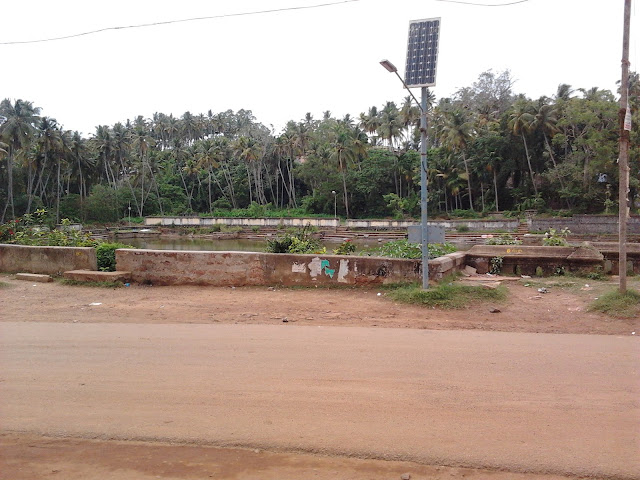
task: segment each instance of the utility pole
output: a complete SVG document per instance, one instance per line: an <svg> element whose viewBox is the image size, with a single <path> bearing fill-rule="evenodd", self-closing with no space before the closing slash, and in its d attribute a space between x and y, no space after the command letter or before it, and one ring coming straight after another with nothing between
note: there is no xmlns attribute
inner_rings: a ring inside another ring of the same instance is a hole
<svg viewBox="0 0 640 480"><path fill-rule="evenodd" d="M621 294L625 294L627 289L627 252L626 248L627 232L627 227L629 216L628 198L629 190L629 173L628 158L631 124L631 113L628 100L629 78L629 48L631 0L625 0L624 13L623 44L621 90L619 117L620 129L619 152L619 290Z"/></svg>

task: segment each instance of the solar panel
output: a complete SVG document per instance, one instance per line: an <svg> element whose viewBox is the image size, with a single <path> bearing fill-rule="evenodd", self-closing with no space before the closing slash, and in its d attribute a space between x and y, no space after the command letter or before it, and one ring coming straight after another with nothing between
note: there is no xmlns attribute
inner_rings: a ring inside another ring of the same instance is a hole
<svg viewBox="0 0 640 480"><path fill-rule="evenodd" d="M411 87L435 86L437 66L438 48L438 44L440 29L440 18L430 18L432 19L416 20L410 22L409 29L405 75L405 83Z"/></svg>

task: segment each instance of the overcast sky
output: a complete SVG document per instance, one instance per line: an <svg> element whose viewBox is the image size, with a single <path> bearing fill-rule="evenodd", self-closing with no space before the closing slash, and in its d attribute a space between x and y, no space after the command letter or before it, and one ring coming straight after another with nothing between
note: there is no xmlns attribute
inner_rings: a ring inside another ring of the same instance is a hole
<svg viewBox="0 0 640 480"><path fill-rule="evenodd" d="M587 88L595 86L615 91L621 73L623 0L531 0L509 6L485 7L433 0L264 0L204 1L112 0L100 3L83 0L3 1L0 35L0 98L29 100L42 109L42 114L56 118L66 129L78 130L88 137L99 123L109 125L140 115L150 118L155 111L180 116L187 110L194 114L244 109L252 110L257 120L279 132L289 119L300 120L309 111L318 119L326 109L339 118L348 113L354 116L390 100L398 102L406 95L399 80L380 66L378 61L387 58L404 71L409 20L442 17L436 93L437 98L452 95L459 87L470 86L482 71L510 69L515 82L514 91L534 98L553 95L560 83ZM212 19L140 28L112 30L58 41L9 45L1 43L57 37L117 26L334 3L328 6ZM640 34L636 0L632 8L630 69L638 71L638 40ZM518 0L467 0L474 3L501 4Z"/></svg>

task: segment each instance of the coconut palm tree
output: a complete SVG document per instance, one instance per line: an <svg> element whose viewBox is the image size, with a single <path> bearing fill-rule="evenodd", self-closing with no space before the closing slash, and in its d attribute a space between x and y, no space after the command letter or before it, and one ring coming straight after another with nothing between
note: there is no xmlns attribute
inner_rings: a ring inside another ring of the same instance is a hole
<svg viewBox="0 0 640 480"><path fill-rule="evenodd" d="M25 149L33 139L35 134L35 125L39 118L40 109L33 106L32 102L26 101L19 99L12 104L11 99L4 99L0 104L0 115L6 119L0 126L0 138L7 146L7 200L0 216L0 223L4 222L7 210L10 210L11 219L15 218L14 196L13 189L13 177L14 159L19 150Z"/></svg>
<svg viewBox="0 0 640 480"><path fill-rule="evenodd" d="M522 139L524 147L531 180L535 195L539 194L538 193L531 162L531 160L526 139L526 135L530 132L535 119L531 112L531 104L526 100L522 98L514 103L510 117L509 126L514 136L520 135Z"/></svg>
<svg viewBox="0 0 640 480"><path fill-rule="evenodd" d="M38 123L37 128L38 136L36 142L38 148L43 158L42 169L42 173L52 157L55 161L56 167L55 200L56 198L56 222L60 222L59 213L59 207L62 187L61 182L61 165L63 154L63 135L55 119L48 117L42 117ZM42 186L42 193L46 187L46 181ZM42 180L43 175L39 178Z"/></svg>
<svg viewBox="0 0 640 480"><path fill-rule="evenodd" d="M469 197L470 209L474 211L474 206L472 193L471 178L466 153L468 145L472 138L473 130L473 124L467 120L465 113L460 110L453 110L445 115L445 123L442 128L441 139L443 145L452 151L461 155L464 165Z"/></svg>
<svg viewBox="0 0 640 480"><path fill-rule="evenodd" d="M349 199L346 180L346 174L348 170L349 164L354 162L363 151L363 145L365 135L363 131L358 128L351 128L348 122L342 120L335 123L331 129L331 135L330 148L331 154L330 159L334 162L342 177L343 193L343 200L345 208L346 218L350 217Z"/></svg>

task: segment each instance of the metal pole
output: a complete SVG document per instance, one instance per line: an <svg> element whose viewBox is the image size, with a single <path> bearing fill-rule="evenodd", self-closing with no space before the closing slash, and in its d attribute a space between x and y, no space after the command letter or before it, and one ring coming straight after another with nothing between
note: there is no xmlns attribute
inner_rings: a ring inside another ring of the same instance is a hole
<svg viewBox="0 0 640 480"><path fill-rule="evenodd" d="M631 0L625 0L624 17L623 44L621 90L620 107L619 113L620 121L619 162L619 290L621 294L626 293L627 287L627 254L626 247L627 233L628 211L629 173L628 159L630 131L625 129L625 117L628 107L629 63L630 12L631 10Z"/></svg>
<svg viewBox="0 0 640 480"><path fill-rule="evenodd" d="M428 234L427 221L428 217L427 206L427 87L421 87L421 118L420 122L421 140L420 162L421 182L421 215L422 237L422 285L423 289L429 289L429 272L428 261L429 257L428 248Z"/></svg>

